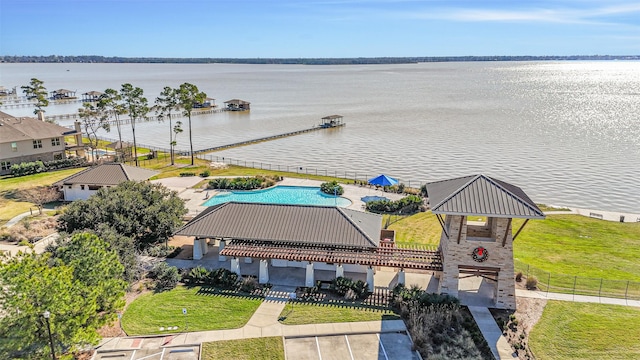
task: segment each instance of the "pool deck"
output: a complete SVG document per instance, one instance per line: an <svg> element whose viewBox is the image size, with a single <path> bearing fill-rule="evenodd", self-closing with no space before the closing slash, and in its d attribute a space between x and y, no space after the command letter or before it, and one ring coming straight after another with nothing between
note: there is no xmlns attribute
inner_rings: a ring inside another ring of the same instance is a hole
<svg viewBox="0 0 640 360"><path fill-rule="evenodd" d="M218 192L214 190L193 189L193 186L204 179L198 177L176 177L154 180L153 183L160 183L177 192L180 197L185 200L185 204L188 210L188 216L194 216L206 209L207 207L202 205L212 196L215 196ZM344 191L343 197L351 200L351 205L347 208L363 211L365 204L360 198L367 196L383 196L391 200L397 200L403 197L403 194L386 193L371 187L354 185L346 185L342 184ZM319 187L322 181L306 179L292 178L285 178L277 185L295 186ZM215 177L211 177L207 179L212 179Z"/></svg>

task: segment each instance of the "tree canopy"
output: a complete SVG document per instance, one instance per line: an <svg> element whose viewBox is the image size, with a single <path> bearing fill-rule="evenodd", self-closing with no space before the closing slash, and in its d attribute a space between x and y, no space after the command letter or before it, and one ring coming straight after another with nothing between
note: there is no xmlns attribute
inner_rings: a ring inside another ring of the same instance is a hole
<svg viewBox="0 0 640 360"><path fill-rule="evenodd" d="M75 201L67 207L59 219L58 230L70 233L79 230L98 230L101 224L106 224L113 229L116 233L133 239L135 246L140 250L164 241L181 225L182 216L187 213L183 200L178 197L176 192L168 189L160 184L153 184L146 182L124 182L117 186L110 188L101 188L97 193L86 200Z"/></svg>
<svg viewBox="0 0 640 360"><path fill-rule="evenodd" d="M46 310L51 314L49 320L54 346L54 352L59 353L67 353L98 342L97 329L116 318L116 312L124 306L123 296L127 285L121 278L124 269L120 263L113 260L117 255L102 241L93 234L77 234L57 248L55 253L37 254L33 252L19 254L13 257L6 257L0 264L0 283L4 290L0 294L0 307L3 313L0 319L0 358L43 358L50 353L48 333L43 315Z"/></svg>
<svg viewBox="0 0 640 360"><path fill-rule="evenodd" d="M31 78L29 85L21 86L26 97L30 100L35 100L35 107L34 114L38 114L40 112L44 112L43 108L49 105L49 101L47 98L48 93L44 86L44 82L36 78Z"/></svg>

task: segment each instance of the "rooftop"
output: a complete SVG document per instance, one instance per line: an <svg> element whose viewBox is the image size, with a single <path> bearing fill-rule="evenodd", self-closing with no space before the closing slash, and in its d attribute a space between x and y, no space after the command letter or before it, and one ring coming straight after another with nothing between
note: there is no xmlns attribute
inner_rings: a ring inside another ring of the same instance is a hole
<svg viewBox="0 0 640 360"><path fill-rule="evenodd" d="M77 184L90 185L107 185L114 186L126 181L144 181L157 174L158 172L142 168L121 164L114 163L112 164L104 164L88 168L55 183L56 186Z"/></svg>

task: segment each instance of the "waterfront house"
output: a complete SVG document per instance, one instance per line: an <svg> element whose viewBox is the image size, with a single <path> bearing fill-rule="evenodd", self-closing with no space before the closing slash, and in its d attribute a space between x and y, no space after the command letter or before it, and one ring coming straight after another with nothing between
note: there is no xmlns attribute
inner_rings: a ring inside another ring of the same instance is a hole
<svg viewBox="0 0 640 360"><path fill-rule="evenodd" d="M84 147L82 143L80 124L76 122L75 128L71 129L43 121L43 116L39 119L28 117L15 117L0 111L0 174L9 174L11 165L26 162L41 161L45 162L67 158L66 151L74 151L76 156L84 156ZM65 137L72 137L76 143L69 144L65 143Z"/></svg>
<svg viewBox="0 0 640 360"><path fill-rule="evenodd" d="M194 102L193 107L195 109L204 109L215 108L218 106L215 104L215 100L214 98L206 97L202 103Z"/></svg>
<svg viewBox="0 0 640 360"><path fill-rule="evenodd" d="M326 116L321 119L322 121L320 127L324 128L339 127L344 125L343 120L343 116L341 115L329 115L331 116Z"/></svg>
<svg viewBox="0 0 640 360"><path fill-rule="evenodd" d="M231 99L233 100L226 101L224 102L228 110L233 111L243 111L250 110L250 102L238 99Z"/></svg>
<svg viewBox="0 0 640 360"><path fill-rule="evenodd" d="M85 200L89 197L97 192L100 188L116 186L125 181L144 181L157 174L158 172L142 168L116 163L104 164L88 168L55 183L52 185L60 187L66 201Z"/></svg>
<svg viewBox="0 0 640 360"><path fill-rule="evenodd" d="M102 99L104 95L104 93L97 91L89 91L84 93L83 94L82 101L85 102L96 102Z"/></svg>

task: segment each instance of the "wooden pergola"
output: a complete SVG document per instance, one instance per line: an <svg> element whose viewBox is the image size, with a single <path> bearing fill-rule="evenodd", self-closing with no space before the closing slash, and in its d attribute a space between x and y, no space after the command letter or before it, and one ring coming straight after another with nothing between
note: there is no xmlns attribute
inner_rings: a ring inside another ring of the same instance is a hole
<svg viewBox="0 0 640 360"><path fill-rule="evenodd" d="M328 246L313 246L290 242L277 242L246 240L232 240L221 250L220 255L234 257L248 257L262 259L271 259L330 263L337 264L355 264L367 266L376 266L435 271L442 271L442 258L439 251L429 250L422 248L404 248L381 246L373 249L367 248Z"/></svg>

